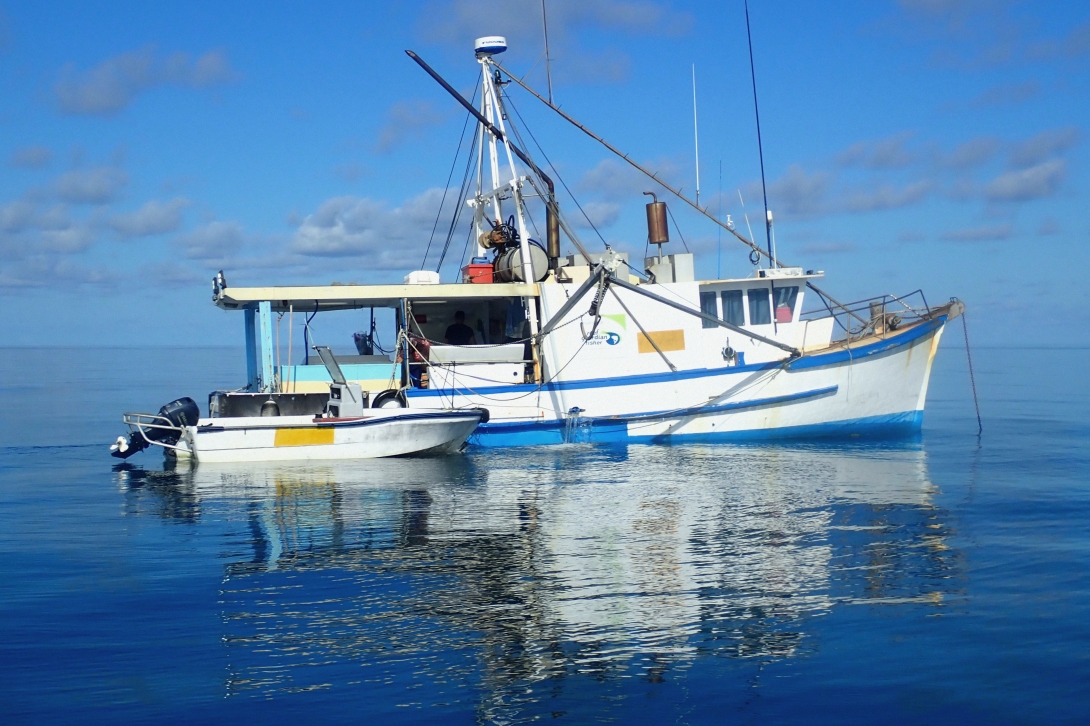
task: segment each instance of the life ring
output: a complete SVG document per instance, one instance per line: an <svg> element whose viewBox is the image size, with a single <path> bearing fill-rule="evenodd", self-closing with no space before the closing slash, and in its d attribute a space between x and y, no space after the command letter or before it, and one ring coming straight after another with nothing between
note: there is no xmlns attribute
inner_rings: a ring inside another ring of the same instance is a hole
<svg viewBox="0 0 1090 726"><path fill-rule="evenodd" d="M374 399L371 405L372 408L407 408L407 403L406 396L402 390L394 389L388 389L378 394Z"/></svg>

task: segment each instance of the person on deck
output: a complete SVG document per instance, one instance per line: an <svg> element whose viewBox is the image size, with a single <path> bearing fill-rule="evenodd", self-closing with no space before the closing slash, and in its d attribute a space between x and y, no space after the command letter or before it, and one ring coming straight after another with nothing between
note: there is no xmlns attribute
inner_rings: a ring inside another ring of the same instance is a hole
<svg viewBox="0 0 1090 726"><path fill-rule="evenodd" d="M470 345L476 343L475 334L472 328L465 324L465 314L462 310L455 313L455 322L447 328L445 335L445 343L452 345Z"/></svg>

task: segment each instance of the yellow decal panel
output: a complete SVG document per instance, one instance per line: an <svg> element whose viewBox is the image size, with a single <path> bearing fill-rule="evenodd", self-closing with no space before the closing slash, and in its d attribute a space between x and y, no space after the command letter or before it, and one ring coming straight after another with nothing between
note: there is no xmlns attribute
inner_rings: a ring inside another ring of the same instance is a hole
<svg viewBox="0 0 1090 726"><path fill-rule="evenodd" d="M304 446L334 444L334 429L330 426L320 428L294 428L276 429L274 443L274 447Z"/></svg>
<svg viewBox="0 0 1090 726"><path fill-rule="evenodd" d="M653 331L649 333L650 339L642 332L638 334L638 353L651 353L655 352L655 346L651 343L652 339L662 352L669 351L685 350L684 330L668 330L666 331Z"/></svg>

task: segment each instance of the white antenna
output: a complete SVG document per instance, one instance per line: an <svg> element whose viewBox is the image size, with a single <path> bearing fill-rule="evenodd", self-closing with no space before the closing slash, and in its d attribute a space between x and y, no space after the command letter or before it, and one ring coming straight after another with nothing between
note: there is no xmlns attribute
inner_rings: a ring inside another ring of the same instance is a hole
<svg viewBox="0 0 1090 726"><path fill-rule="evenodd" d="M776 240L775 235L773 213L771 209L766 211L768 227L771 235L772 257L773 259L777 259L776 252Z"/></svg>
<svg viewBox="0 0 1090 726"><path fill-rule="evenodd" d="M695 156L696 184L696 204L699 209L700 203L700 178L699 155L698 125L697 120L697 100L695 70L695 64L692 64L692 71L693 97L694 119L694 134Z"/></svg>
<svg viewBox="0 0 1090 726"><path fill-rule="evenodd" d="M716 219L721 221L722 213L722 159L719 162L719 175L718 206ZM722 226L717 229L717 279L721 279L721 238Z"/></svg>
<svg viewBox="0 0 1090 726"><path fill-rule="evenodd" d="M549 104L553 105L553 92L551 78L551 70L549 48L547 22L546 9L545 0L542 0L542 12L545 50L545 62L547 78L548 94Z"/></svg>

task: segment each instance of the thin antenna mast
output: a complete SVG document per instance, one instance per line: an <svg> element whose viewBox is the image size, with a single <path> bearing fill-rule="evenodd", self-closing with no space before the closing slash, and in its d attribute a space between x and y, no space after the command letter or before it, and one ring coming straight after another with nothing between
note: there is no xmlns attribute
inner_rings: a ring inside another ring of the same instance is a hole
<svg viewBox="0 0 1090 726"><path fill-rule="evenodd" d="M763 148L760 127L754 64L752 40L748 7L748 0L745 0L745 10L751 70L751 76L753 91L761 173L765 213L767 250L770 260L774 260L772 248L771 233L771 220L769 215L765 171L763 160ZM774 262L769 264L774 266Z"/></svg>
<svg viewBox="0 0 1090 726"><path fill-rule="evenodd" d="M721 244L722 226L717 227L717 279L722 279L721 272ZM721 220L722 214L722 159L719 162L719 178L718 201L717 219Z"/></svg>
<svg viewBox="0 0 1090 726"><path fill-rule="evenodd" d="M549 48L546 8L545 0L542 0L542 12L545 52L545 62L547 78L548 95L549 103L553 104L553 91L551 77L551 70Z"/></svg>
<svg viewBox="0 0 1090 726"><path fill-rule="evenodd" d="M696 203L699 208L700 202L700 178L699 155L698 125L697 120L697 100L695 70L695 62L692 66L693 99L694 117L694 136L695 158L696 184Z"/></svg>

